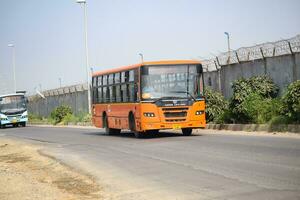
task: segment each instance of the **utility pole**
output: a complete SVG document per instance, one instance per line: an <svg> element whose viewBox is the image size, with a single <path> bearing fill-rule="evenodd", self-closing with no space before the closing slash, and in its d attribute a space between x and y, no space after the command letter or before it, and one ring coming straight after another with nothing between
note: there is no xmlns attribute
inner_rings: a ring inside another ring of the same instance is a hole
<svg viewBox="0 0 300 200"><path fill-rule="evenodd" d="M88 111L91 115L91 102L90 79L89 66L88 49L88 38L87 21L87 13L86 4L87 4L86 0L77 0L76 2L83 5L84 15L84 22L85 40L85 44L86 68L87 81L88 99Z"/></svg>
<svg viewBox="0 0 300 200"><path fill-rule="evenodd" d="M144 60L144 57L142 53L139 53L139 56L141 57L141 61L143 64Z"/></svg>
<svg viewBox="0 0 300 200"><path fill-rule="evenodd" d="M224 33L227 37L228 51L228 57L227 64L229 64L230 60L230 36L228 32L224 32Z"/></svg>
<svg viewBox="0 0 300 200"><path fill-rule="evenodd" d="M8 44L8 47L12 48L12 57L13 71L13 75L14 89L15 94L17 90L16 87L16 71L15 67L16 69L15 62L15 45L13 44Z"/></svg>
<svg viewBox="0 0 300 200"><path fill-rule="evenodd" d="M62 86L62 81L60 77L59 79L59 83L60 89Z"/></svg>

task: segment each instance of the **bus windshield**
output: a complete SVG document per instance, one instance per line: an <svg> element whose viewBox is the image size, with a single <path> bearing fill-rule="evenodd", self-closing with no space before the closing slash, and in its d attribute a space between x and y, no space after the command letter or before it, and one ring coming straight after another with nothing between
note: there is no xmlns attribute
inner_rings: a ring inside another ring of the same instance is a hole
<svg viewBox="0 0 300 200"><path fill-rule="evenodd" d="M141 72L141 84L142 100L152 100L164 98L189 98L196 99L203 96L203 87L202 74L197 74L197 65L165 65L161 66L143 66Z"/></svg>
<svg viewBox="0 0 300 200"><path fill-rule="evenodd" d="M26 110L26 100L24 96L22 95L14 95L16 96L12 96L0 97L0 112L4 113L11 110L14 111L19 111Z"/></svg>

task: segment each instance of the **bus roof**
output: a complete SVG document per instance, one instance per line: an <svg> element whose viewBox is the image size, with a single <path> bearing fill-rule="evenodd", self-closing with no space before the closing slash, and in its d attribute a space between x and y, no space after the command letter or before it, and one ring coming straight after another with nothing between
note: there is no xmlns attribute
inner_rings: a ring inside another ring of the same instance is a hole
<svg viewBox="0 0 300 200"><path fill-rule="evenodd" d="M14 93L10 94L0 95L0 98L12 96L25 96L25 94L23 93Z"/></svg>
<svg viewBox="0 0 300 200"><path fill-rule="evenodd" d="M171 65L188 64L201 64L201 62L196 60L166 60L162 61L157 61L145 62L137 64L126 66L124 66L116 68L108 69L96 72L93 73L92 76L95 76L107 74L114 73L122 71L125 71L137 68L141 66L154 65Z"/></svg>

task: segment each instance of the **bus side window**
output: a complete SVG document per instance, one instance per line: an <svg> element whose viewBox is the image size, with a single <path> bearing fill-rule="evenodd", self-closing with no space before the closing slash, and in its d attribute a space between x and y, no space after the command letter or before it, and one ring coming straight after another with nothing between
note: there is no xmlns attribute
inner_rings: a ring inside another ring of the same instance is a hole
<svg viewBox="0 0 300 200"><path fill-rule="evenodd" d="M100 87L98 86L102 86L102 76L98 76L97 86Z"/></svg>
<svg viewBox="0 0 300 200"><path fill-rule="evenodd" d="M110 85L114 84L114 74L112 74L108 75L109 79L108 77L108 84Z"/></svg>
<svg viewBox="0 0 300 200"><path fill-rule="evenodd" d="M132 71L129 71L129 82L131 82L135 81L134 70L130 70Z"/></svg>
<svg viewBox="0 0 300 200"><path fill-rule="evenodd" d="M118 84L120 83L120 73L116 73L115 76L115 82L113 83Z"/></svg>
<svg viewBox="0 0 300 200"><path fill-rule="evenodd" d="M121 87L122 98L122 102L127 102L127 85L126 84L122 84Z"/></svg>
<svg viewBox="0 0 300 200"><path fill-rule="evenodd" d="M93 77L92 80L92 102L95 103L97 102L97 90L96 92L97 88L97 77Z"/></svg>
<svg viewBox="0 0 300 200"><path fill-rule="evenodd" d="M102 102L107 102L107 87L103 87L102 90Z"/></svg>
<svg viewBox="0 0 300 200"><path fill-rule="evenodd" d="M116 95L115 86L114 85L110 85L109 88L109 101L111 102L115 102L116 100Z"/></svg>
<svg viewBox="0 0 300 200"><path fill-rule="evenodd" d="M130 75L129 71L126 71L125 74L125 82L128 82L130 77L128 76Z"/></svg>
<svg viewBox="0 0 300 200"><path fill-rule="evenodd" d="M129 96L129 100L130 102L134 102L135 100L135 95L136 97L135 92L134 83L130 83L129 85L128 83Z"/></svg>
<svg viewBox="0 0 300 200"><path fill-rule="evenodd" d="M105 75L104 74L103 79L102 85L105 86L107 85L107 75Z"/></svg>
<svg viewBox="0 0 300 200"><path fill-rule="evenodd" d="M109 93L108 98L110 99L107 101L111 102L115 102L115 95L114 80L114 74L112 74L108 75L109 79L108 77L108 82L109 86L108 89Z"/></svg>
<svg viewBox="0 0 300 200"><path fill-rule="evenodd" d="M121 89L121 85L118 84L114 87L116 87L116 102L122 102Z"/></svg>
<svg viewBox="0 0 300 200"><path fill-rule="evenodd" d="M102 98L102 87L98 87L98 93L97 97L98 95L97 102L100 103L103 101Z"/></svg>
<svg viewBox="0 0 300 200"><path fill-rule="evenodd" d="M125 72L121 72L121 83L125 83L126 82L125 77Z"/></svg>

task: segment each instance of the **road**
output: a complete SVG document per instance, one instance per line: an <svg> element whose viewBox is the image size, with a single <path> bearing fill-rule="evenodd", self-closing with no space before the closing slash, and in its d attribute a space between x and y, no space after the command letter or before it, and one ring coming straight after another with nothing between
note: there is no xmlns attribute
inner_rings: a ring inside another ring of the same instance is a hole
<svg viewBox="0 0 300 200"><path fill-rule="evenodd" d="M104 134L102 129L97 129L34 127L10 128L0 130L0 135L5 137L16 138L43 145L43 152L52 155L65 162L96 177L107 192L106 199L120 199L124 200L131 199L185 199L190 200L213 199L300 199L300 137L291 137L240 135L231 135L227 132L222 134L209 134L216 131L201 131L193 136L187 137L167 131L156 137L143 139L137 139L129 132L125 133L120 136L109 136Z"/></svg>

